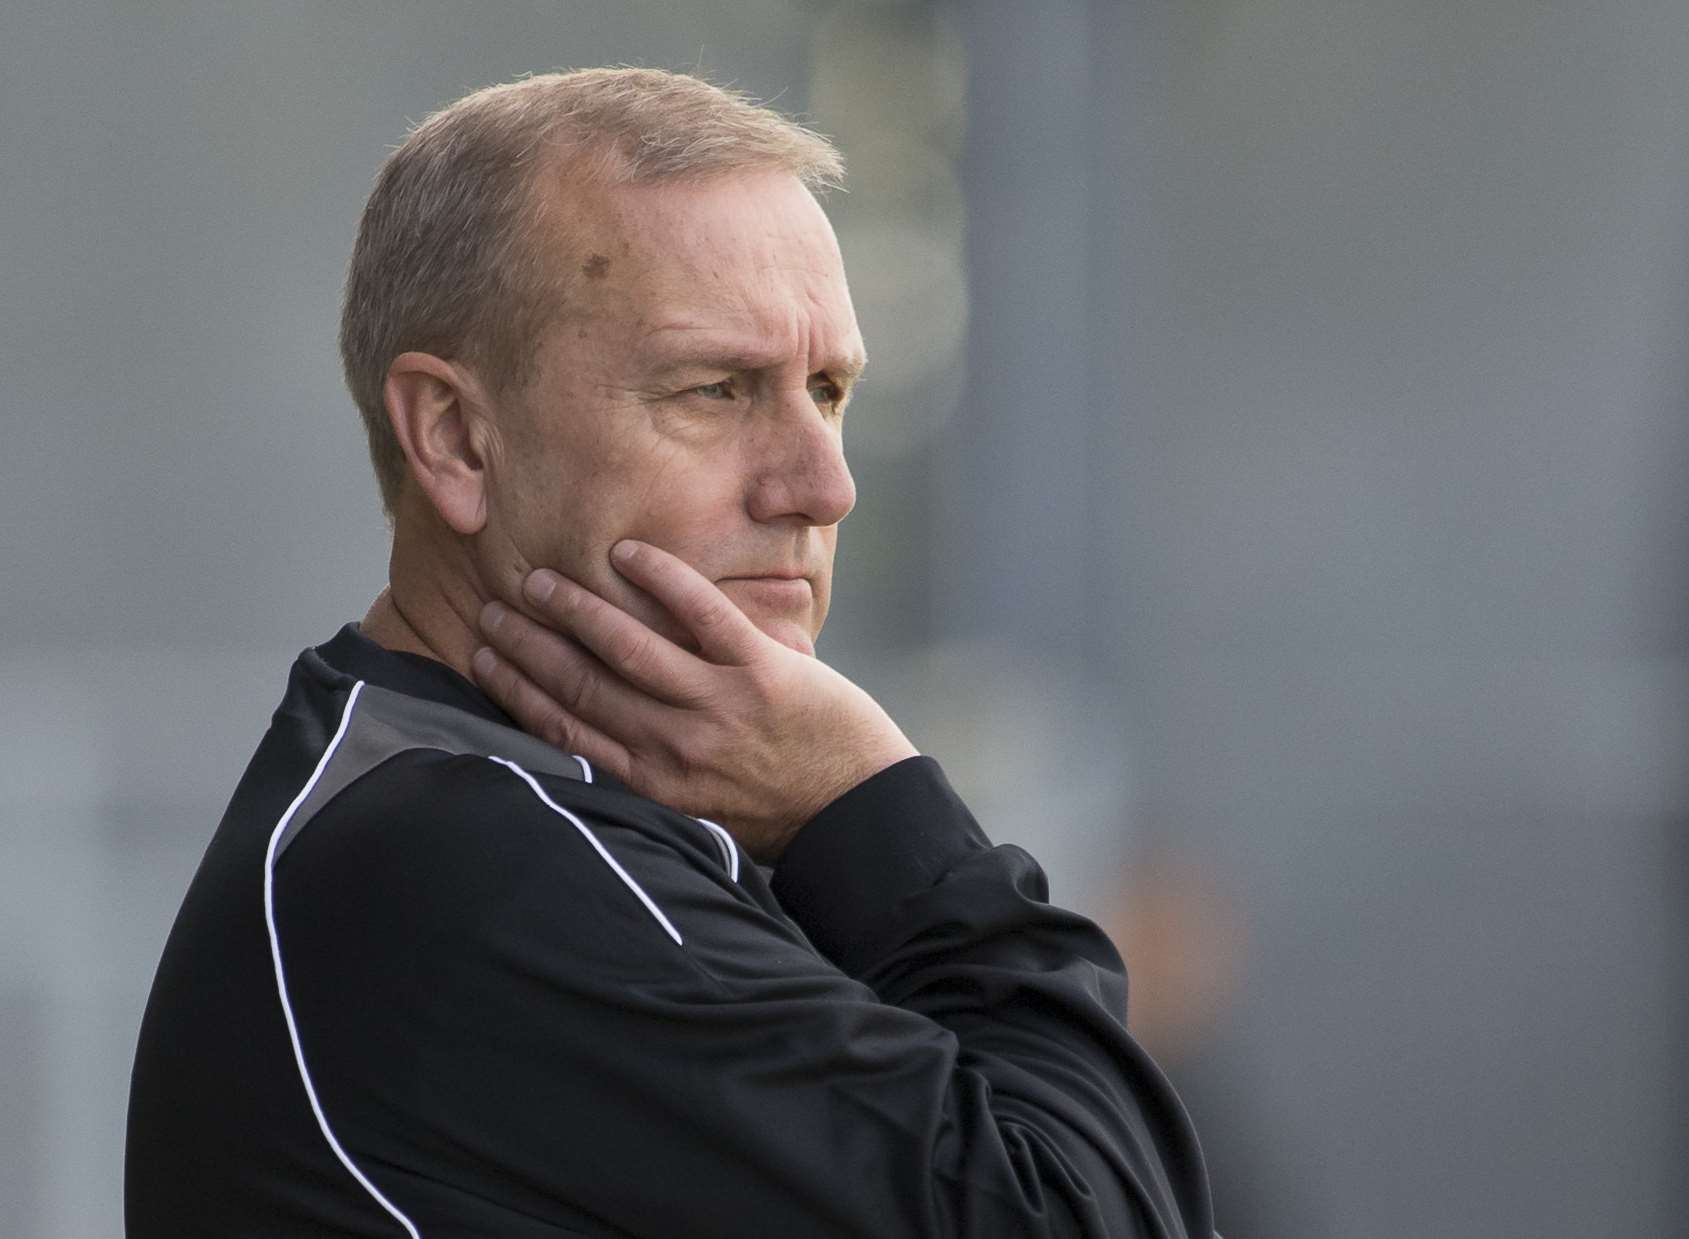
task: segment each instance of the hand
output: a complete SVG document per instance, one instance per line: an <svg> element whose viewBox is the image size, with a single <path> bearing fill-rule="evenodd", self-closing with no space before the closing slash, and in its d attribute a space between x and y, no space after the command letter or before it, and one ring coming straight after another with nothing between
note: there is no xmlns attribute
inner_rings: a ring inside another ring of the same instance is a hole
<svg viewBox="0 0 1689 1239"><path fill-rule="evenodd" d="M678 558L651 545L623 540L611 553L615 569L664 607L699 647L691 653L576 583L544 569L531 573L524 583L525 598L543 625L496 602L484 607L480 625L491 648L478 651L471 665L479 683L524 729L567 751L580 754L641 794L690 814L718 821L755 860L773 862L804 822L859 782L917 751L870 695L818 660L789 649L759 630L715 585Z"/></svg>

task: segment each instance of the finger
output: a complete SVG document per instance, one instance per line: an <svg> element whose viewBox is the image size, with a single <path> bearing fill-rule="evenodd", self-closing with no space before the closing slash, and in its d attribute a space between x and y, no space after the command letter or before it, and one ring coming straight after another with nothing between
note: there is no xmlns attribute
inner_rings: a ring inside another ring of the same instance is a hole
<svg viewBox="0 0 1689 1239"><path fill-rule="evenodd" d="M682 560L657 546L625 538L612 548L611 557L616 570L664 606L697 641L702 655L711 662L726 665L745 665L754 659L770 641L716 585Z"/></svg>
<svg viewBox="0 0 1689 1239"><path fill-rule="evenodd" d="M472 659L471 668L477 682L489 696L514 719L523 730L567 753L579 754L624 782L632 764L631 755L625 746L566 710L551 696L491 648L482 647Z"/></svg>
<svg viewBox="0 0 1689 1239"><path fill-rule="evenodd" d="M621 679L661 701L679 705L693 705L702 693L701 681L708 668L703 661L656 632L635 617L574 582L546 569L532 572L524 582L524 595L542 619L567 632Z"/></svg>
<svg viewBox="0 0 1689 1239"><path fill-rule="evenodd" d="M661 721L648 716L659 704L622 681L580 645L498 602L489 602L481 611L482 634L488 645L531 684L570 716L602 728L615 723L611 730L618 736L632 741L628 725L658 727Z"/></svg>

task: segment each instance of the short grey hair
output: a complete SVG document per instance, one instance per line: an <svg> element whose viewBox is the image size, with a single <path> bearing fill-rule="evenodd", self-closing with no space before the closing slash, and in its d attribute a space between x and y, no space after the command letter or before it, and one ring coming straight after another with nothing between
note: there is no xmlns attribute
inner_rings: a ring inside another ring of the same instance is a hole
<svg viewBox="0 0 1689 1239"><path fill-rule="evenodd" d="M625 66L545 74L478 90L422 120L382 165L361 220L346 279L340 334L345 379L365 426L384 509L393 515L405 474L405 460L384 409L383 386L392 359L405 351L422 351L471 363L497 396L521 391L532 378L537 337L562 314L572 263L541 260L540 230L550 217L546 195L535 190L542 175L567 167L569 177L613 184L696 178L771 167L792 173L814 192L838 186L843 177L843 160L830 140L750 98L685 74Z"/></svg>

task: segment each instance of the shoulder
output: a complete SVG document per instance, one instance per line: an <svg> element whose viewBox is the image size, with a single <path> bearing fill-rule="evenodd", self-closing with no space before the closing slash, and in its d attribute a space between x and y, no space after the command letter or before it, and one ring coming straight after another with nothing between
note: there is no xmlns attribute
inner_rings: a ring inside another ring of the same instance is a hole
<svg viewBox="0 0 1689 1239"><path fill-rule="evenodd" d="M606 832L650 837L684 861L699 860L732 870L738 860L719 830L604 781L584 759L559 751L514 728L450 706L360 682L349 686L336 706L337 724L317 749L315 765L275 830L271 849L278 874L306 866L304 856L399 863L433 856L475 869L516 854L533 859L585 846L602 855L599 836Z"/></svg>
<svg viewBox="0 0 1689 1239"><path fill-rule="evenodd" d="M319 808L276 864L278 894L317 909L334 908L336 920L383 921L399 929L461 939L497 920L539 919L576 940L610 930L638 942L656 937L679 944L682 935L665 904L703 891L718 898L734 899L738 862L707 824L626 791L536 770L499 754L456 754L418 746L387 755Z"/></svg>

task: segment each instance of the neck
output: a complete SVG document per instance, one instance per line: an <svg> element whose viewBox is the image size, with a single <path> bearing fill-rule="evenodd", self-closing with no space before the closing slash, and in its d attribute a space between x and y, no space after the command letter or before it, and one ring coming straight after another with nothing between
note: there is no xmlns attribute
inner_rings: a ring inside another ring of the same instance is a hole
<svg viewBox="0 0 1689 1239"><path fill-rule="evenodd" d="M365 636L388 649L419 654L440 661L471 680L470 661L475 650L484 643L479 636L478 614L491 594L484 589L462 542L441 540L433 544L406 536L402 526L396 528L389 568L389 585L374 601L359 627Z"/></svg>

